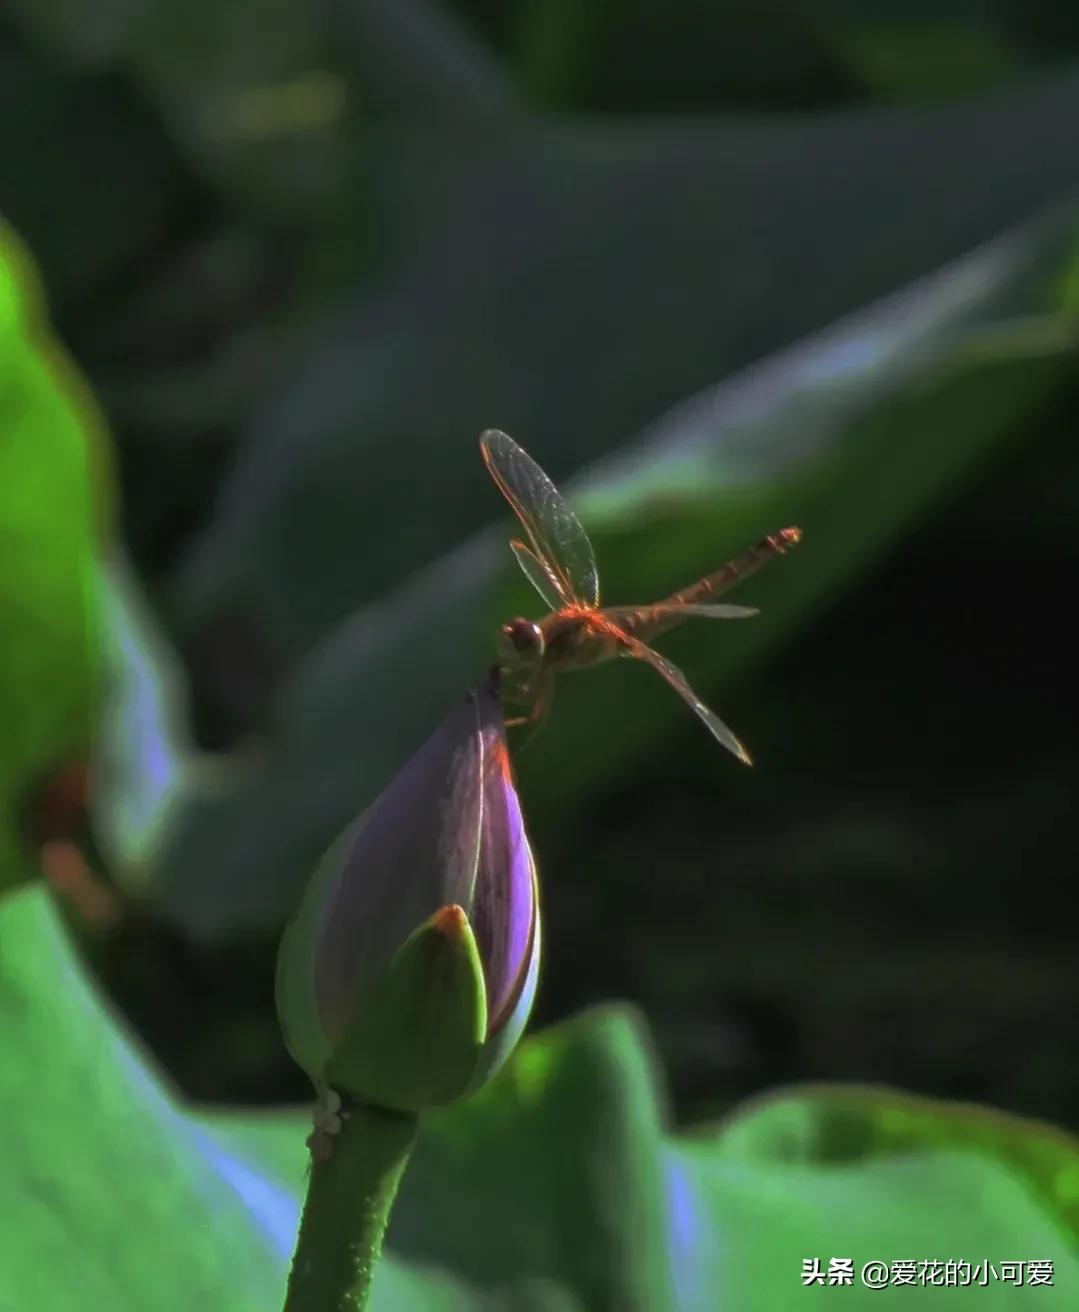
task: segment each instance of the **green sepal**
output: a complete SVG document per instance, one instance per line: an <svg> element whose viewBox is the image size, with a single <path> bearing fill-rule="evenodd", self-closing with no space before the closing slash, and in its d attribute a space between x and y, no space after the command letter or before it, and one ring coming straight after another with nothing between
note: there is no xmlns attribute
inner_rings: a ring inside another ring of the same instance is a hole
<svg viewBox="0 0 1079 1312"><path fill-rule="evenodd" d="M378 984L364 991L353 1019L325 1067L325 1081L330 1087L355 1099L397 1111L415 1113L447 1105L463 1095L470 1087L483 1048L487 1023L486 989L478 948L466 914L458 907L444 907L412 933L396 954Z"/></svg>
<svg viewBox="0 0 1079 1312"><path fill-rule="evenodd" d="M286 1046L296 1062L304 1069L318 1089L324 1085L324 1067L331 1053L330 1042L319 1020L316 995L314 962L321 919L325 903L334 884L340 877L344 861L366 819L366 811L339 836L324 856L308 881L298 908L285 930L278 950L275 984L276 1010Z"/></svg>

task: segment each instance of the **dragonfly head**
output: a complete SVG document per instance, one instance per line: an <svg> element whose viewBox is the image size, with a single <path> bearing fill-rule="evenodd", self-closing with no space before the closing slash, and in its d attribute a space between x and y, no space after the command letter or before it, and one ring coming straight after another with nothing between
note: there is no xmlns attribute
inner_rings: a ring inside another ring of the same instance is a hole
<svg viewBox="0 0 1079 1312"><path fill-rule="evenodd" d="M497 641L498 658L503 667L510 669L537 664L543 658L545 646L542 630L536 622L519 617L501 626Z"/></svg>

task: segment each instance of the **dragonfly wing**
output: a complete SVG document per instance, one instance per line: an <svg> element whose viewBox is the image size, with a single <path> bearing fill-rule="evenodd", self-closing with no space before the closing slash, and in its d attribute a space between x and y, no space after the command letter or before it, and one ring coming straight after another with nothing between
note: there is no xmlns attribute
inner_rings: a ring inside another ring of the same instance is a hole
<svg viewBox="0 0 1079 1312"><path fill-rule="evenodd" d="M599 585L593 549L583 527L547 475L513 439L499 430L486 430L480 438L481 453L490 474L516 514L526 533L533 551L560 594L558 609L565 605L582 604L593 609L599 602Z"/></svg>
<svg viewBox="0 0 1079 1312"><path fill-rule="evenodd" d="M520 541L515 539L510 542L510 548L526 576L552 611L560 610L565 603L559 582L545 562Z"/></svg>
<svg viewBox="0 0 1079 1312"><path fill-rule="evenodd" d="M621 636L629 654L650 664L682 697L694 711L717 740L745 764L752 765L752 760L747 750L737 737L724 723L694 692L680 669L649 646L626 633Z"/></svg>
<svg viewBox="0 0 1079 1312"><path fill-rule="evenodd" d="M740 619L754 617L760 613L757 608L731 604L695 603L659 603L652 605L607 607L602 613L621 626L632 628L634 623L663 621L666 627L671 627L683 617L698 617L716 619Z"/></svg>
<svg viewBox="0 0 1079 1312"><path fill-rule="evenodd" d="M718 619L740 619L754 617L760 613L758 608L731 604L695 603L686 603L674 608L678 612L690 616Z"/></svg>
<svg viewBox="0 0 1079 1312"><path fill-rule="evenodd" d="M714 619L740 619L752 617L759 613L756 609L734 605L706 603L663 602L647 606L605 608L600 614L640 641L650 643L664 633L678 626L688 618L699 617Z"/></svg>

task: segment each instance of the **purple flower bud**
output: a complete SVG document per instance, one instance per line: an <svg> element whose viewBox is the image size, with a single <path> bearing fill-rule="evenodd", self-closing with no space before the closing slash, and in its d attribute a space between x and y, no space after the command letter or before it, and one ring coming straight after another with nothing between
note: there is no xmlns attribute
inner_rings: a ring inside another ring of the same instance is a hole
<svg viewBox="0 0 1079 1312"><path fill-rule="evenodd" d="M524 1025L535 988L539 946L539 922L535 869L512 776L496 682L493 675L457 706L375 802L331 849L282 945L278 976L279 1011L291 1051L317 1082L348 1034L354 1035L406 942L444 908L461 908L464 931L473 935L480 968L486 1024L475 1066L477 1083L509 1052ZM402 1026L416 1025L412 1012Z"/></svg>

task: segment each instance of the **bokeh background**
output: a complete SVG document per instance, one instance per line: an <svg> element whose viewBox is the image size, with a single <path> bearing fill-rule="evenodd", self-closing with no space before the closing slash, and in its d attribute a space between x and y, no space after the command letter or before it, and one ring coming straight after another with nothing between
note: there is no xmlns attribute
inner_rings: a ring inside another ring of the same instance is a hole
<svg viewBox="0 0 1079 1312"><path fill-rule="evenodd" d="M42 852L94 971L182 1090L200 1100L273 1103L307 1096L279 1041L272 1011L272 954L300 883L327 842L385 783L489 658L498 620L537 607L505 548L509 520L477 457L477 433L495 425L515 435L571 495L594 539L608 601L647 601L698 576L765 532L798 522L805 544L737 594L764 611L751 625L702 625L663 644L756 754L756 770L741 770L651 673L628 664L562 681L551 721L518 766L544 878L547 948L539 1024L611 996L635 999L649 1017L680 1122L712 1117L760 1089L797 1078L857 1078L994 1104L1078 1127L1075 665L1079 266L1079 16L1069 0L743 0L327 2L292 0L10 0L0 21L0 210L40 277L53 329L97 397L79 401L93 437L108 593L105 727L90 753L75 730L20 796L20 862L35 868Z"/></svg>

